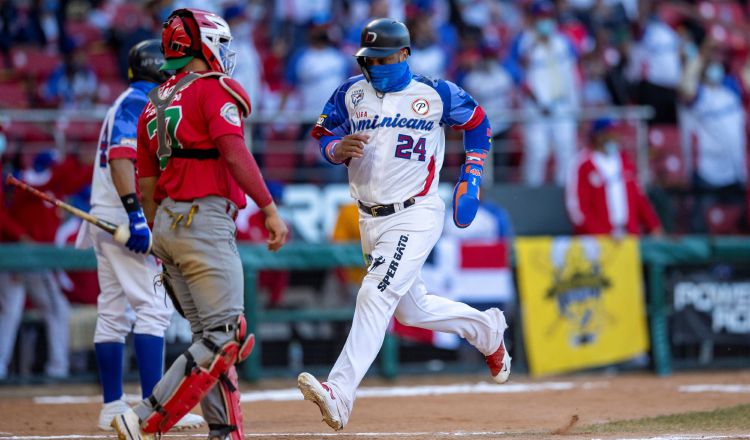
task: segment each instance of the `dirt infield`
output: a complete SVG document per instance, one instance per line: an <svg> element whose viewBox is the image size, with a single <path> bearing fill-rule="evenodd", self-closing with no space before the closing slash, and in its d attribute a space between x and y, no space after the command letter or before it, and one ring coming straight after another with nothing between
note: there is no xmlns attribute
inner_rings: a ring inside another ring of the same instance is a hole
<svg viewBox="0 0 750 440"><path fill-rule="evenodd" d="M320 422L319 412L311 403L298 400L292 389L293 381L269 382L260 387L242 386L247 438L308 440L325 438L348 439L375 438L379 439L496 438L531 439L552 438L648 438L658 434L670 439L695 438L676 434L686 434L711 438L750 438L741 426L729 426L706 432L690 427L678 432L625 432L587 434L586 426L613 421L720 408L750 402L750 370L694 374L679 374L666 378L643 374L582 376L535 380L514 376L509 385L478 384L487 378L478 376L403 378L393 383L366 379L350 423L342 433L335 434ZM49 387L0 387L0 440L18 439L87 438L114 438L95 427L100 404L92 402L98 391L95 386L67 386ZM78 396L77 403L61 404L44 396ZM198 429L167 438L203 438L205 430Z"/></svg>

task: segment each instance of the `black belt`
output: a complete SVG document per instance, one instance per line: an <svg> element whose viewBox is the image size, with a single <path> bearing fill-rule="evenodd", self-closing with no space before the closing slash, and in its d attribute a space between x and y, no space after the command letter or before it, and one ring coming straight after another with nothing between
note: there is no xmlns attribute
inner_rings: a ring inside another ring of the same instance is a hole
<svg viewBox="0 0 750 440"><path fill-rule="evenodd" d="M380 205L368 206L364 205L361 201L358 201L358 206L362 211L375 217L379 217L386 216L396 213L396 204ZM402 203L404 209L410 207L416 203L415 197L412 197Z"/></svg>
<svg viewBox="0 0 750 440"><path fill-rule="evenodd" d="M193 149L173 148L170 157L176 158L180 158L202 160L218 159L220 155L218 148L202 149Z"/></svg>

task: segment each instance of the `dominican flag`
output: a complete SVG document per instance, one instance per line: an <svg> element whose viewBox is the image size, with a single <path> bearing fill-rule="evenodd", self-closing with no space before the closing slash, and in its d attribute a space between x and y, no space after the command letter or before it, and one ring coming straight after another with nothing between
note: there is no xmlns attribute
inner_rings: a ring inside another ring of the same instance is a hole
<svg viewBox="0 0 750 440"><path fill-rule="evenodd" d="M468 304L483 310L490 307L496 307L514 301L514 290L508 248L510 240L504 239L464 239L456 237L444 236L439 241L423 269L422 276L428 288L428 292ZM393 331L403 338L431 344L443 349L456 349L461 341L457 336L428 330L405 326L394 319Z"/></svg>

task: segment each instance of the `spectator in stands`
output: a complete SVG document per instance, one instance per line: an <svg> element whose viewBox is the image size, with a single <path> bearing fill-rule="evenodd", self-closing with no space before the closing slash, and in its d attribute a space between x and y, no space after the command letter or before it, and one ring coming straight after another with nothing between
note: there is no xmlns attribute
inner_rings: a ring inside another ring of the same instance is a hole
<svg viewBox="0 0 750 440"><path fill-rule="evenodd" d="M247 92L253 105L258 105L261 94L261 88L262 66L253 38L253 27L247 16L244 3L238 3L230 6L224 10L224 17L232 31L233 39L231 43L231 49L235 51L237 63L232 76L236 80L242 85Z"/></svg>
<svg viewBox="0 0 750 440"><path fill-rule="evenodd" d="M0 272L0 316L2 319L0 322L0 380L6 380L8 373L8 365L10 361L15 344L17 324L6 320L5 311L17 306L13 300L17 295L16 294L19 275L4 272ZM10 216L4 195L5 179L0 184L0 242L5 243L10 242L27 241L28 239L22 227Z"/></svg>
<svg viewBox="0 0 750 440"><path fill-rule="evenodd" d="M435 78L440 78L445 77L448 61L448 55L445 51L438 43L429 15L426 13L422 13L407 22L411 37L411 55L408 59L409 68L413 73Z"/></svg>
<svg viewBox="0 0 750 440"><path fill-rule="evenodd" d="M655 235L663 234L661 224L650 202L638 184L636 168L624 152L620 151L618 136L613 121L606 119L594 120L591 131L591 148L580 152L569 175L565 190L566 208L576 234L588 235L608 234L618 238L626 234L640 235L643 231Z"/></svg>
<svg viewBox="0 0 750 440"><path fill-rule="evenodd" d="M506 116L513 106L514 88L513 80L507 69L498 62L497 49L483 43L470 63L469 70L462 80L462 86L468 92L479 102L481 102L490 123L492 130L494 167L495 171L495 181L501 181L506 179L506 168L509 163L509 153L505 143L510 133L511 125Z"/></svg>
<svg viewBox="0 0 750 440"><path fill-rule="evenodd" d="M288 61L286 68L286 79L294 87L301 97L301 113L312 118L306 128L311 128L318 111L323 107L333 90L348 77L351 71L353 61L344 56L342 52L337 49L329 35L329 25L325 23L315 23L309 28L307 43L293 54ZM307 137L306 129L302 135ZM284 108L283 102L279 107Z"/></svg>
<svg viewBox="0 0 750 440"><path fill-rule="evenodd" d="M511 49L511 60L515 66L523 95L523 107L533 118L524 124L525 147L523 169L523 180L527 185L538 186L544 184L547 161L553 151L555 156L555 181L559 186L564 184L566 174L576 150L576 113L579 108L581 86L577 70L577 55L569 39L557 30L554 6L549 0L534 0L528 8L529 27L518 36Z"/></svg>
<svg viewBox="0 0 750 440"><path fill-rule="evenodd" d="M64 109L87 109L93 107L97 94L97 77L86 61L86 53L83 47L75 47L72 43L68 45L68 50L63 55L63 62L51 75L46 82L44 90L44 99L51 104L55 104Z"/></svg>
<svg viewBox="0 0 750 440"><path fill-rule="evenodd" d="M636 26L636 39L630 50L626 75L635 85L635 101L639 104L652 106L655 111L655 115L650 122L657 124L677 124L676 108L677 94L676 90L681 78L682 70L680 57L682 50L682 40L672 27L661 19L658 14L658 7L662 1L650 0L639 0L639 17Z"/></svg>
<svg viewBox="0 0 750 440"><path fill-rule="evenodd" d="M48 377L59 378L67 377L69 370L68 332L70 307L68 301L63 294L58 280L52 270L39 272L25 272L8 281L0 307L0 373L6 371L11 358L27 295L43 316L47 332L48 355L45 373ZM15 191L9 211L17 224L21 226L24 234L37 242L52 244L61 221L57 208L24 191ZM73 188L68 185L80 176L87 174L84 167L76 167L71 159L57 164L52 152L43 152L36 156L32 166L21 173L22 180L42 191L52 191L61 196L60 190ZM85 183L71 192L77 192Z"/></svg>
<svg viewBox="0 0 750 440"><path fill-rule="evenodd" d="M682 131L689 138L684 144L695 149L696 164L692 163L692 148L684 152L686 167L690 174L696 196L693 215L691 221L692 232L707 233L706 213L711 204L720 203L741 205L748 172L746 158L746 116L742 101L738 82L726 73L723 54L714 40L707 39L702 46L700 53L687 64L679 90L685 108L681 116Z"/></svg>

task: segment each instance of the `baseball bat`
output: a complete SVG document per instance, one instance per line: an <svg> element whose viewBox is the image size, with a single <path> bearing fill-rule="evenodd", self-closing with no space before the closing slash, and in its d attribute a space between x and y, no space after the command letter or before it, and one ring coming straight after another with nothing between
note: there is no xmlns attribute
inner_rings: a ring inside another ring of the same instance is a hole
<svg viewBox="0 0 750 440"><path fill-rule="evenodd" d="M7 181L8 184L29 192L34 195L90 223L113 235L115 241L124 244L128 241L130 234L129 229L127 225L117 225L102 219L96 217L90 214L64 202L50 195L36 189L26 183L21 181L8 174Z"/></svg>

